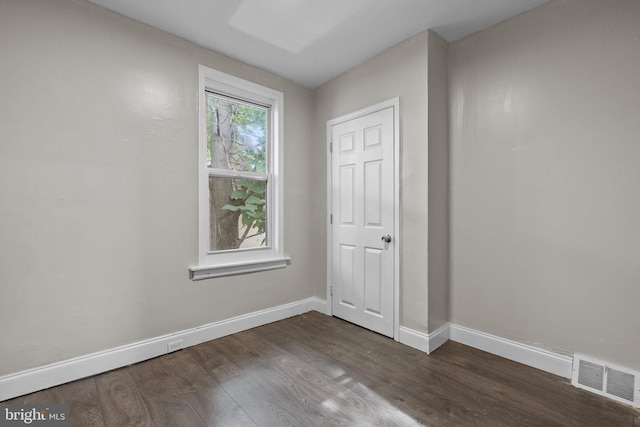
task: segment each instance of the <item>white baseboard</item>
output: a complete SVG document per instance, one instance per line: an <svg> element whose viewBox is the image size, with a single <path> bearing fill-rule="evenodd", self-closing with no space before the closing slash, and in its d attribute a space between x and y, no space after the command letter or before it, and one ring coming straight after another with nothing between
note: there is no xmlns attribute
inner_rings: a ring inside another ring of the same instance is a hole
<svg viewBox="0 0 640 427"><path fill-rule="evenodd" d="M312 310L327 314L328 308L327 301L313 297L304 300L279 306L190 329L79 357L0 377L0 402L9 399L153 358L168 353L168 343L181 340L184 348L308 312ZM452 324L447 324L428 334L400 326L398 341L429 354L450 339L457 342L566 378L572 378L572 358L468 328Z"/></svg>
<svg viewBox="0 0 640 427"><path fill-rule="evenodd" d="M449 338L454 341L521 363L565 378L572 378L572 365L573 359L568 356L555 353L542 349L517 342L479 331L449 323Z"/></svg>
<svg viewBox="0 0 640 427"><path fill-rule="evenodd" d="M434 351L449 339L449 326L447 323L430 334L426 334L406 327L400 326L399 331L399 337L398 341L403 344L407 345L429 354Z"/></svg>
<svg viewBox="0 0 640 427"><path fill-rule="evenodd" d="M430 334L426 334L402 326L400 327L399 342L430 354L443 344L449 339L505 358L566 378L571 378L573 359L569 356L559 354L479 331L453 324L446 324Z"/></svg>
<svg viewBox="0 0 640 427"><path fill-rule="evenodd" d="M327 315L329 314L327 301L316 297L312 297L311 299L310 297L311 303L311 309Z"/></svg>
<svg viewBox="0 0 640 427"><path fill-rule="evenodd" d="M83 356L0 377L0 401L6 400L51 387L146 360L168 353L168 343L182 340L182 348L191 346L297 315L313 310L326 312L326 303L316 298L309 298L304 300L259 311L194 328Z"/></svg>

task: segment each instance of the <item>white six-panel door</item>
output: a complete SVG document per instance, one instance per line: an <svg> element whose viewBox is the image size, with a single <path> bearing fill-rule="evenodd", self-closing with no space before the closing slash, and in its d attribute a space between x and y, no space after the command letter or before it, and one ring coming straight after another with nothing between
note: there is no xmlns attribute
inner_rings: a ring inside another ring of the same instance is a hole
<svg viewBox="0 0 640 427"><path fill-rule="evenodd" d="M332 290L331 302L333 315L390 337L394 336L394 247L395 243L394 228L395 199L394 146L394 106L387 107L344 121L337 119L329 122L332 148L330 189L332 222L331 227L330 269Z"/></svg>

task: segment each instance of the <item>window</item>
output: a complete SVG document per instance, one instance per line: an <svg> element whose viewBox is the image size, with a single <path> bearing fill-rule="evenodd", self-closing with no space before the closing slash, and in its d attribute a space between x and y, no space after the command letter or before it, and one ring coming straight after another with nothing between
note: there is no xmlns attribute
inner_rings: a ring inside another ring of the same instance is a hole
<svg viewBox="0 0 640 427"><path fill-rule="evenodd" d="M199 265L190 268L192 279L197 280L213 277L286 267L289 258L282 254L282 212L281 149L283 94L273 90L200 65L199 104L198 185L199 223Z"/></svg>
<svg viewBox="0 0 640 427"><path fill-rule="evenodd" d="M267 140L269 136L267 123L270 111L268 106L253 105L243 101L228 98L221 94L205 91L206 100L207 148L207 158L209 197L209 252L261 247L269 246L267 240L272 231L267 226L267 213L269 209L267 189L271 178L267 171L268 145Z"/></svg>

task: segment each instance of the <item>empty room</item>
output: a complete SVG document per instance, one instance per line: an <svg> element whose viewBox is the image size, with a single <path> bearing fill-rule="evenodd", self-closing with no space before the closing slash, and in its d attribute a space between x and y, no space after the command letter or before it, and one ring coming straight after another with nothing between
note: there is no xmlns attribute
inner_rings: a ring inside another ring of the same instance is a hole
<svg viewBox="0 0 640 427"><path fill-rule="evenodd" d="M0 425L127 426L640 426L640 0L0 0Z"/></svg>

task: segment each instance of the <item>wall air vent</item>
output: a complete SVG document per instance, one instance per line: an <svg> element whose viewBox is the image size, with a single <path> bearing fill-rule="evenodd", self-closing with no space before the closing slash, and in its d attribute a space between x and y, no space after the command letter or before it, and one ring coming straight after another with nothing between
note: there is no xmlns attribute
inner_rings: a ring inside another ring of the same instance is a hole
<svg viewBox="0 0 640 427"><path fill-rule="evenodd" d="M615 366L576 354L574 357L572 383L575 386L612 399L630 405L640 408L640 374L626 369Z"/></svg>

